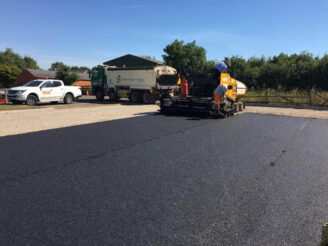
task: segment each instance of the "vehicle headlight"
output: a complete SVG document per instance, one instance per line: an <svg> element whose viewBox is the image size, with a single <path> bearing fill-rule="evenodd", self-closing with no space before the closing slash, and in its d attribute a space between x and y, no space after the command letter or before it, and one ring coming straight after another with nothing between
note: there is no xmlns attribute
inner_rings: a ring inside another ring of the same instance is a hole
<svg viewBox="0 0 328 246"><path fill-rule="evenodd" d="M24 93L26 90L20 90L16 93L20 94Z"/></svg>

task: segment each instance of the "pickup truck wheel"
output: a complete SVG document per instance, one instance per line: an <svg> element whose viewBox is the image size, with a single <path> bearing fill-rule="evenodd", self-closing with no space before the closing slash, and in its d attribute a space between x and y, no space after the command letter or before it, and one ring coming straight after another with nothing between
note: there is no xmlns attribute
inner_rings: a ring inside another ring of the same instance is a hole
<svg viewBox="0 0 328 246"><path fill-rule="evenodd" d="M29 95L26 100L26 104L30 106L34 106L36 105L38 100L36 96L32 95Z"/></svg>
<svg viewBox="0 0 328 246"><path fill-rule="evenodd" d="M145 104L151 104L152 102L152 97L150 93L148 92L144 92L142 95L142 102Z"/></svg>
<svg viewBox="0 0 328 246"><path fill-rule="evenodd" d="M65 95L64 99L64 103L67 104L71 104L73 101L73 96L72 95L68 93L68 94Z"/></svg>
<svg viewBox="0 0 328 246"><path fill-rule="evenodd" d="M140 93L137 91L132 91L130 97L130 102L135 103L139 103L140 101Z"/></svg>
<svg viewBox="0 0 328 246"><path fill-rule="evenodd" d="M97 91L96 94L96 98L99 102L100 101L104 100L104 96L101 91Z"/></svg>

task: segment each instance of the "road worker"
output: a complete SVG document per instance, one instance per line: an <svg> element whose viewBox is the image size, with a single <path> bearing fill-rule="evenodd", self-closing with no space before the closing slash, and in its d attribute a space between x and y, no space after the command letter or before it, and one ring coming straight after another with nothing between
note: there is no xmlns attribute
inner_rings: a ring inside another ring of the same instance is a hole
<svg viewBox="0 0 328 246"><path fill-rule="evenodd" d="M226 91L228 90L228 86L224 84L222 85L220 85L215 89L214 94L214 104L218 106L218 107L223 103Z"/></svg>
<svg viewBox="0 0 328 246"><path fill-rule="evenodd" d="M215 77L219 80L220 80L221 74L222 73L227 73L228 68L231 67L231 62L229 60L225 60L225 61L219 63L215 65L214 69L213 70Z"/></svg>

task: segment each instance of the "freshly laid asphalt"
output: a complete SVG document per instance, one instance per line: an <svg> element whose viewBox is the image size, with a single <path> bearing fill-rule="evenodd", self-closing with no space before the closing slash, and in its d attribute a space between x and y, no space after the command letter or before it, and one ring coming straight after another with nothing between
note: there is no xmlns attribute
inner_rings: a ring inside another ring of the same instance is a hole
<svg viewBox="0 0 328 246"><path fill-rule="evenodd" d="M328 219L328 121L322 120L251 114L244 114L222 120L195 118L184 116L175 117L155 114L120 120L0 138L0 245L253 245L318 245L323 225Z"/></svg>

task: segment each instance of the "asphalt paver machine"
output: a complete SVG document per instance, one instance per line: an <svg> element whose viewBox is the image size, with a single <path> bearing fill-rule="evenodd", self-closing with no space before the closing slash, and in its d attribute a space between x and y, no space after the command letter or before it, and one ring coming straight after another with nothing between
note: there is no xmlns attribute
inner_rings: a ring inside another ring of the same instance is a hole
<svg viewBox="0 0 328 246"><path fill-rule="evenodd" d="M189 87L189 95L182 95L179 92L178 95L161 98L160 103L160 111L164 114L170 114L178 112L204 113L209 114L213 117L218 118L223 118L234 115L234 113L241 111L245 108L245 103L238 101L247 93L247 88L245 84L233 78L227 73L221 73L218 79L212 74L201 76L187 76ZM220 106L214 103L214 91L218 85L226 85L228 89L225 94L225 98L220 102Z"/></svg>

